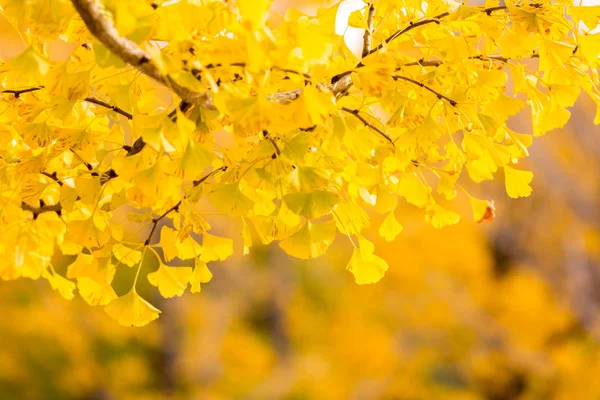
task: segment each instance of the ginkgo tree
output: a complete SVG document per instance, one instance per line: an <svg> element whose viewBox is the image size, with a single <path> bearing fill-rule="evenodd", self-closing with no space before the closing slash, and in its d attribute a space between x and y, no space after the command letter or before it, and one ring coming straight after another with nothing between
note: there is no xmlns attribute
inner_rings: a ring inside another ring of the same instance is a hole
<svg viewBox="0 0 600 400"><path fill-rule="evenodd" d="M0 271L2 279L44 278L68 300L76 290L91 306L102 306L119 324L141 326L157 318L160 311L136 293L138 279L147 279L165 297L181 296L187 289L195 293L213 277L207 264L227 259L233 252L233 239L214 234L204 215L216 212L222 218L240 220L244 254L250 251L253 235L264 244L276 242L289 256L306 259L322 256L338 235L349 240L354 249L347 266L359 285L380 281L388 267L362 231L369 226L372 211L384 216L378 234L391 242L402 232L402 217L394 211L401 201L421 207L425 219L438 229L460 221L452 201L462 196L471 202L475 222L494 219L493 202L474 198L458 180L491 181L501 169L507 193L512 199L531 194L532 173L521 168L517 161L527 156L533 137L563 126L571 116L568 110L583 91L600 106L598 67L600 7L573 6L569 1L487 1L484 5L470 6L451 1L370 0L348 18L348 26L365 29L360 57L356 57L335 29L338 4L321 9L311 16L290 8L283 16L269 13L270 0L0 0L2 15L23 39L24 51L0 65L0 253L4 258ZM507 119L526 107L531 108L533 135L515 132L506 126ZM112 285L118 268L135 268L137 273L128 293L118 297ZM122 214L146 233L141 241L127 241ZM57 273L52 260L57 255L75 256L64 277ZM61 61L51 57L52 45L69 46L70 56ZM159 269L140 277L143 261L153 257L158 261ZM175 260L193 260L194 267L172 266Z"/></svg>

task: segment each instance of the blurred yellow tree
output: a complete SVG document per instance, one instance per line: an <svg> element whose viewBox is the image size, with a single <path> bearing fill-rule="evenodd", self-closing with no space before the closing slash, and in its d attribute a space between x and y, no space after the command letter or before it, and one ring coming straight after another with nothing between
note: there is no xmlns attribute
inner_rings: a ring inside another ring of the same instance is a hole
<svg viewBox="0 0 600 400"><path fill-rule="evenodd" d="M378 282L389 268L385 257L375 255L375 244L362 233L371 224L371 210L383 216L377 232L389 242L402 232L401 200L422 209L425 220L438 229L459 222L455 199L468 199L475 222L494 219L494 203L473 197L459 181L463 175L476 183L493 179L501 169L509 198L529 196L533 174L517 165L527 154L533 135L514 132L506 126L507 119L529 105L534 137L565 125L582 90L600 107L598 64L600 47L598 7L571 6L567 1L488 1L481 7L450 1L372 0L348 16L347 26L364 29L361 53L355 56L336 29L339 3L307 15L290 8L283 16L269 13L270 0L170 0L0 0L2 14L23 40L24 50L1 64L0 161L0 251L7 261L0 266L2 279L43 278L66 299L73 299L75 288L89 305L100 306L121 325L142 326L157 318L161 311L137 293L142 265L157 265L145 278L167 298L198 291L212 278L208 263L225 260L234 253L233 236L242 236L239 252L248 253L254 239L266 244L277 241L285 253L302 260L323 256L339 232L354 248L347 267L359 285ZM215 235L207 219L210 214L236 220L235 234L227 236ZM115 291L114 276L133 269L127 289ZM123 215L144 232L143 237L123 226ZM58 59L52 55L58 45L69 49L68 58ZM513 79L512 90L507 89L507 70ZM533 71L527 59L540 60Z"/></svg>

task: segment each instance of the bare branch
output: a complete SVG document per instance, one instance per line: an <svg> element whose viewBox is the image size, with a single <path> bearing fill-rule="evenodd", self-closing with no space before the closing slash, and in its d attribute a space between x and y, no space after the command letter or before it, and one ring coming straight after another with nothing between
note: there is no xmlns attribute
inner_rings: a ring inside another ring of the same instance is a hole
<svg viewBox="0 0 600 400"><path fill-rule="evenodd" d="M436 67L444 64L444 60L427 60L421 59L416 61L407 63L400 66L396 68L396 71L399 71L406 67L416 66L427 67ZM482 55L477 55L466 58L469 60L492 61L498 61L506 63L514 59L504 57L500 55L490 55L486 56ZM539 54L534 52L531 56L522 58L524 59L529 58L527 59L539 58Z"/></svg>
<svg viewBox="0 0 600 400"><path fill-rule="evenodd" d="M274 148L275 152L276 153L273 153L271 157L274 159L280 155L281 155L281 151L275 140L271 137L269 132L267 130L263 130L262 133L265 139L269 140Z"/></svg>
<svg viewBox="0 0 600 400"><path fill-rule="evenodd" d="M384 45L389 43L403 34L408 32L418 27L433 23L439 24L441 18L445 18L451 14L449 12L445 12L430 18L424 19L420 21L415 22L410 21L408 26L402 29L397 31L387 38L379 45L370 51L368 54L369 55L380 50ZM493 11L508 9L505 5L496 7L482 9L480 10L490 16Z"/></svg>
<svg viewBox="0 0 600 400"><path fill-rule="evenodd" d="M151 58L149 54L132 41L126 38L120 36L118 32L109 19L108 14L103 5L99 0L72 0L73 4L89 30L97 39L113 53L146 75L170 88L180 97L187 102L206 108L214 108L210 95L206 92L200 93L194 92L178 84L168 76L163 75Z"/></svg>
<svg viewBox="0 0 600 400"><path fill-rule="evenodd" d="M406 81L421 87L436 95L438 99L443 99L449 102L452 106L456 106L457 102L438 92L426 85L413 79L404 76L394 75L391 77L395 80L399 80L398 79Z"/></svg>
<svg viewBox="0 0 600 400"><path fill-rule="evenodd" d="M86 97L84 100L87 102L101 106L109 109L125 117L130 120L132 120L134 116L130 113L116 106L114 106L100 100L90 97Z"/></svg>
<svg viewBox="0 0 600 400"><path fill-rule="evenodd" d="M53 205L47 205L40 199L40 207L34 207L22 201L21 207L23 210L33 212L33 218L36 219L41 214L47 212L56 212L60 216L62 208L60 202Z"/></svg>
<svg viewBox="0 0 600 400"><path fill-rule="evenodd" d="M395 145L394 144L391 138L384 132L383 131L367 121L365 118L360 115L359 110L355 109L350 109L346 107L342 107L341 110L353 115L358 119L366 126L367 126L379 134L383 137L393 145Z"/></svg>
<svg viewBox="0 0 600 400"><path fill-rule="evenodd" d="M157 227L159 222L172 212L177 212L182 203L182 199L166 211L158 217L152 219L153 225L149 234L147 238L144 243L145 246L149 245L153 235ZM196 187L198 186L217 173L223 171L227 170L228 166L222 166L203 177L193 182L193 186Z"/></svg>
<svg viewBox="0 0 600 400"><path fill-rule="evenodd" d="M370 54L372 43L373 26L373 22L375 11L375 7L372 1L369 6L367 18L367 28L364 33L363 40L363 45L362 56L363 58Z"/></svg>
<svg viewBox="0 0 600 400"><path fill-rule="evenodd" d="M16 89L10 89L4 90L0 93L5 93L14 94L15 98L19 98L21 94L32 92L40 90L44 88L44 86L40 86L38 87L34 87L23 89L18 90Z"/></svg>

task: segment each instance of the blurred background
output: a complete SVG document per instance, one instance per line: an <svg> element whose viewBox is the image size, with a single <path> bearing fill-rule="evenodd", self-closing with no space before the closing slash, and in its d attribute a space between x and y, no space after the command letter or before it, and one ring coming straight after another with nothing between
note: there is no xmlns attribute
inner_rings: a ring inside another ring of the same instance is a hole
<svg viewBox="0 0 600 400"><path fill-rule="evenodd" d="M471 222L469 202L458 203L463 220L456 226L438 230L425 223L422 210L407 205L396 213L405 230L392 244L376 235L380 220L374 215L372 232L367 236L376 243L377 254L388 261L391 269L377 285L358 286L345 268L352 249L339 237L323 258L305 262L286 256L276 246L254 245L249 256L241 257L241 243L236 243L236 257L210 266L215 278L198 294L165 300L144 279L139 288L140 294L163 311L159 320L143 328L122 328L99 308L92 308L77 297L69 303L42 281L19 280L0 284L0 399L70 399L93 400L132 399L351 399L418 400L422 399L499 400L522 399L600 399L600 214L600 132L592 123L597 106L583 96L572 111L571 122L563 129L535 139L525 166L534 171L533 194L527 199L511 200L506 197L502 178L469 189L478 198L495 199L497 216L493 222L480 225ZM21 44L4 20L0 20L0 57L7 58L19 52ZM282 13L291 5L308 11L322 1L283 0L273 3L274 12ZM525 112L510 121L515 131L531 133L531 117ZM235 237L239 231L220 219L209 220L215 231ZM157 269L149 262L142 274Z"/></svg>

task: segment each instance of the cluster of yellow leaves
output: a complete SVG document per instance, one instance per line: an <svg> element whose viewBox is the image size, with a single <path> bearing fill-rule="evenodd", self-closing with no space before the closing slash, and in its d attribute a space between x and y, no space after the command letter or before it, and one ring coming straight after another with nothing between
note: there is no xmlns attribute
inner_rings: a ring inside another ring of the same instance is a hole
<svg viewBox="0 0 600 400"><path fill-rule="evenodd" d="M452 209L459 188L470 199L477 222L493 219L493 204L471 197L457 181L466 175L475 182L493 179L498 170L503 170L507 194L513 198L530 195L532 174L516 166L531 144L533 135L517 133L506 127L507 120L528 104L532 112L534 137L563 126L571 115L568 110L583 90L600 105L597 70L600 40L593 30L599 24L596 9L568 5L565 1L507 2L505 7L491 0L483 6L464 6L436 0L422 2L378 0L373 20L372 51L358 60L335 31L337 4L308 16L290 8L281 19L270 18L269 1L109 0L102 2L119 32L148 51L159 70L183 88L209 93L215 108L183 107L174 111L178 99L167 100L166 90L128 66L92 37L68 0L1 0L2 14L23 37L23 51L0 65L1 102L0 125L0 251L8 261L0 267L2 279L44 277L68 299L76 287L89 304L106 306L106 312L124 325L143 325L158 317L158 310L135 293L135 281L129 293L117 298L111 285L116 268L141 267L149 247L161 264L148 278L164 297L179 296L190 286L193 293L212 277L205 263L224 260L233 253L233 240L212 234L204 215L211 212L241 220L244 254L250 250L254 230L264 245L277 240L284 251L297 258L314 258L324 254L339 232L355 245L348 267L359 284L379 282L388 267L361 232L371 223L365 208L386 216L378 233L391 242L403 229L394 212L400 199L424 210L424 218L437 228L458 223L460 215ZM79 255L66 280L51 269L54 254ZM119 217L124 212L148 234L146 239L125 233ZM370 25L366 7L352 14L348 24L363 28ZM68 44L70 54L64 61L53 58L51 50L56 43ZM166 265L176 258L195 267ZM512 90L507 90L508 70L513 80ZM153 245L156 228L160 231L160 241Z"/></svg>

